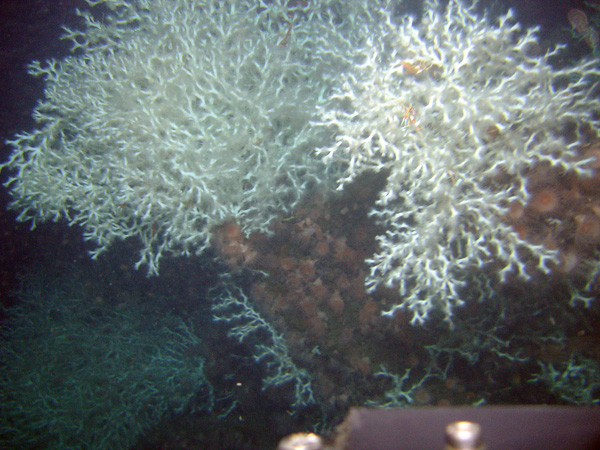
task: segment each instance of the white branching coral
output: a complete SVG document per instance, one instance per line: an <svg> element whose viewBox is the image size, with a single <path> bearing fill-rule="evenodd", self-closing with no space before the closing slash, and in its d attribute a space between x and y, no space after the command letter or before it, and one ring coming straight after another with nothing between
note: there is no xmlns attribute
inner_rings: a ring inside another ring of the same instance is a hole
<svg viewBox="0 0 600 450"><path fill-rule="evenodd" d="M273 219L289 212L313 184L343 186L365 171L378 171L388 179L372 213L387 230L379 239L379 251L367 261L371 268L366 284L373 290L380 284L398 287L402 299L386 313L408 307L415 323L422 323L434 309L451 319L452 308L463 303L468 280L470 295L482 295L485 284L472 281L472 271L498 264L500 281L512 273L526 279L534 270L550 271L557 252L522 240L502 218L511 203L526 204L530 197L524 180L539 164L586 177L588 161L578 158L578 148L599 128L600 105L594 92L600 73L592 60L558 68L550 63L559 58L560 48L543 53L536 29L522 30L510 12L491 22L461 1L426 0L422 19L395 16L389 1L206 0L86 0L104 13L102 21L83 11L84 30L66 30L75 47L75 56L31 65L31 72L46 79L45 99L36 107L37 130L15 136L12 157L3 166L14 171L8 182L20 220L66 220L83 227L86 238L97 245L94 256L107 249L114 240L136 237L143 243L139 264L156 273L161 255L199 253L209 244L214 226L235 220L246 232L267 231Z"/></svg>
<svg viewBox="0 0 600 450"><path fill-rule="evenodd" d="M30 65L30 72L45 79L45 96L34 112L38 129L17 135L10 143L15 150L6 166L15 172L7 184L14 199L12 207L21 211L18 220L66 220L83 227L86 238L97 245L94 256L106 250L114 240L136 237L143 241L139 264L147 264L150 273L157 273L159 257L164 253L187 254L202 251L210 241L212 226L234 219L246 232L267 231L271 220L290 211L310 186L327 180L326 169L313 151L323 132L307 126L317 106L326 100L335 77L332 69L339 58L327 45L349 52L353 45L334 36L337 5L312 5L307 2L118 0L87 0L90 5L101 9L102 21L89 12L80 12L86 23L82 30L67 29L66 37L74 43L75 56Z"/></svg>
<svg viewBox="0 0 600 450"><path fill-rule="evenodd" d="M318 150L325 161L346 162L346 174L339 180L340 188L365 171L378 171L389 177L372 213L387 230L378 238L379 250L367 263L372 267L366 283L372 290L382 284L399 288L402 300L386 313L391 315L399 308L408 308L415 324L424 322L432 310L440 310L449 321L454 307L463 303L470 275L493 262L502 264L499 269L501 281L510 273L527 279L533 270L548 271L554 264L556 252L520 239L502 219L510 202L526 203L529 197L524 179L528 171L540 163L582 176L589 175L585 162L577 158L577 150L584 141L584 130L596 132L600 105L590 94L600 77L596 62L584 62L558 70L550 64L562 49L541 52L536 29L522 30L510 11L493 23L459 0L450 0L446 8L431 0L425 2L425 12L419 23L407 15L395 23L392 16L383 12L378 28L371 31L372 39L358 51L363 61L344 77L343 86L335 95L337 107L323 110L321 124L336 134L336 143ZM468 288L471 295L481 295L486 291L475 283Z"/></svg>

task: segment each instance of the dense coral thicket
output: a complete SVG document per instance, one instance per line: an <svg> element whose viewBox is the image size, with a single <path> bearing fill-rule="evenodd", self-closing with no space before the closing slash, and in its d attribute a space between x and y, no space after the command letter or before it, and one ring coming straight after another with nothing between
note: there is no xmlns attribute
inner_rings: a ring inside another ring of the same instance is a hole
<svg viewBox="0 0 600 450"><path fill-rule="evenodd" d="M364 57L334 96L338 107L323 109L323 124L336 134L336 143L319 149L325 161L344 161L347 165L346 174L339 179L341 187L366 170L390 174L372 213L387 230L378 237L379 250L368 261L371 270L366 283L373 289L380 285L398 287L403 300L389 309L387 315L404 306L413 313L413 323L422 323L432 310L441 310L448 320L454 308L470 296L490 295L486 281L473 278L472 273L500 261L499 278L504 281L510 273L526 279L535 271L549 272L558 262L557 250L521 238L503 218L511 204L527 204L532 198L526 179L539 166L548 166L563 174L590 178L595 157L581 158L579 150L598 126L599 103L592 94L600 73L594 61L582 62L558 70L551 64L563 48L542 52L536 29L523 30L510 11L491 23L462 1L452 0L442 9L437 1L426 1L424 15L418 24L410 15L402 18L398 24L382 19L367 44L356 50Z"/></svg>
<svg viewBox="0 0 600 450"><path fill-rule="evenodd" d="M326 100L334 79L333 67L344 60L326 49L334 45L342 57L352 46L335 36L331 23L336 13L335 8L310 6L304 2L211 1L207 2L114 1L88 1L113 10L98 22L90 12L81 13L87 25L81 31L68 29L65 37L74 42L75 56L31 64L30 73L45 79L45 96L34 112L38 129L17 135L10 143L15 149L7 166L16 172L8 183L14 199L13 208L20 210L19 220L67 220L84 228L85 237L97 246L94 256L107 249L114 240L136 237L142 241L140 264L147 264L150 273L158 272L158 262L162 253L187 254L201 251L210 243L211 228L233 218L241 224L245 232L266 231L274 218L291 210L311 185L326 184L329 176L313 149L322 140L322 132L307 126L317 106Z"/></svg>

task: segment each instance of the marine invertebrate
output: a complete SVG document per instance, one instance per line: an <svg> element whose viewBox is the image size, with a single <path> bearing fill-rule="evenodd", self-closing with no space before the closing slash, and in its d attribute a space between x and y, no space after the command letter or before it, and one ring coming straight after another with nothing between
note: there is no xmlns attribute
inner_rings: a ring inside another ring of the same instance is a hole
<svg viewBox="0 0 600 450"><path fill-rule="evenodd" d="M568 11L567 17L574 30L578 33L583 34L588 30L589 26L587 16L582 10L578 9L572 9Z"/></svg>
<svg viewBox="0 0 600 450"><path fill-rule="evenodd" d="M583 38L593 52L598 48L599 37L597 32L594 28L590 27L586 14L581 9L572 9L568 11L567 17L575 32Z"/></svg>
<svg viewBox="0 0 600 450"><path fill-rule="evenodd" d="M551 213L560 207L561 200L557 191L549 187L542 187L530 196L529 205L533 210L543 214L547 213Z"/></svg>
<svg viewBox="0 0 600 450"><path fill-rule="evenodd" d="M592 214L580 214L574 217L574 220L576 224L575 231L574 240L577 245L588 251L591 248L596 248L600 242L600 222L599 218Z"/></svg>
<svg viewBox="0 0 600 450"><path fill-rule="evenodd" d="M598 131L600 105L592 94L599 72L594 61L583 61L568 67L554 68L551 60L560 54L561 46L540 54L536 29L522 29L511 10L494 20L479 16L474 6L460 0L450 0L445 8L438 1L427 0L420 23L409 16L397 20L382 7L371 14L380 14L379 27L371 31L372 38L356 51L363 57L356 70L343 78L343 86L334 95L338 107L322 109L321 125L335 134L336 144L323 146L318 152L326 162L346 164L345 174L338 180L340 189L368 170L390 175L371 214L387 229L378 239L379 250L367 261L371 269L366 282L371 291L382 285L399 289L400 301L389 305L386 316L404 307L412 313L412 323L423 323L433 311L439 311L450 322L454 308L470 298L481 298L490 294L487 281L475 279L487 268L495 267L495 278L501 281L512 275L527 280L534 271L548 273L557 263L557 251L529 241L503 221L503 217L518 215L517 206L533 201L542 212L551 212L560 201L549 194L532 200L525 178L537 166L578 177L590 177L592 158L578 158L578 151L586 141L582 130ZM416 70L417 63L436 70Z"/></svg>
<svg viewBox="0 0 600 450"><path fill-rule="evenodd" d="M221 257L228 265L231 269L236 270L249 265L253 263L258 255L257 251L253 247L251 243L246 239L240 226L230 222L218 227L213 231L214 235L213 245L216 249Z"/></svg>
<svg viewBox="0 0 600 450"><path fill-rule="evenodd" d="M96 245L93 258L107 250L115 239L139 238L142 245L138 266L147 265L150 274L157 273L161 254L183 255L201 252L210 242L213 227L235 220L245 232L268 231L270 222L292 209L312 185L328 183L325 169L312 150L320 139L318 130L307 126L317 104L324 102L334 79L333 63L341 59L332 54L325 58L315 48L329 43L343 50L350 46L330 36L334 31L325 17L327 5L312 6L306 2L205 1L201 2L149 0L87 0L92 7L103 3L111 12L98 21L89 10L80 12L86 24L82 30L68 29L65 38L71 40L77 53L65 59L31 63L30 73L45 80L45 96L34 112L37 130L20 133L10 141L14 153L2 167L14 171L8 183L20 221L66 220L83 228L85 238ZM292 13L296 22L292 40L287 37L283 47L277 35L286 31Z"/></svg>
<svg viewBox="0 0 600 450"><path fill-rule="evenodd" d="M60 277L42 267L34 267L23 279L19 306L7 311L1 329L0 362L3 372L0 382L0 400L3 406L0 424L3 448L88 449L92 450L129 448L147 431L175 412L182 413L186 408L210 411L214 405L213 389L204 371L204 357L199 350L204 343L195 334L189 321L141 303L124 302L118 310L108 303L93 302L97 290L86 283L86 275L73 266Z"/></svg>
<svg viewBox="0 0 600 450"><path fill-rule="evenodd" d="M294 388L294 401L291 408L300 408L315 402L311 382L311 375L304 369L298 367L291 357L287 342L283 335L279 332L257 311L248 297L239 289L225 284L215 294L213 309L213 320L230 324L228 336L235 339L239 342L251 342L256 338L256 342L252 344L253 350L252 358L257 362L263 361L267 369L267 373L263 381L263 389L290 383Z"/></svg>

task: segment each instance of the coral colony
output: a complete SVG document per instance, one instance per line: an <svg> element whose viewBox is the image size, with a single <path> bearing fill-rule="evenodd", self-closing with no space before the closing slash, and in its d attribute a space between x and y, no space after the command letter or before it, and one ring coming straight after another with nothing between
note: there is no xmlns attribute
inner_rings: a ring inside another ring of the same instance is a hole
<svg viewBox="0 0 600 450"><path fill-rule="evenodd" d="M158 424L167 414L193 409L212 409L212 391L204 372L204 360L196 352L200 341L189 324L179 318L130 299L118 309L92 300L93 295L75 270L61 277L49 277L42 268L27 275L27 290L19 292L22 303L11 312L7 325L4 321L0 329L2 333L0 396L3 412L0 422L3 448L89 449L130 448L142 434Z"/></svg>
<svg viewBox="0 0 600 450"><path fill-rule="evenodd" d="M73 42L73 56L31 64L29 73L45 78L45 97L35 109L36 130L18 134L10 143L14 151L3 168L12 172L7 184L20 221L66 220L83 228L85 238L96 245L93 258L106 251L115 240L137 237L143 246L138 264L157 275L161 256L198 254L212 244L231 267L248 267L260 253L247 239L251 234L269 233L310 194L346 190L359 178L377 173L383 185L369 213L383 229L372 255L365 255L368 273L356 277L372 291L387 287L384 315L391 316L404 309L413 324L423 324L435 314L452 323L458 305L491 297L500 282L557 274L571 286L572 298L589 304L600 269L597 250L600 239L600 216L597 133L600 114L597 85L600 79L596 60L565 61L564 46L544 50L536 29L522 29L510 11L495 19L487 18L476 4L452 0L444 7L434 0L425 1L421 18L395 13L389 1L275 1L87 0L90 6L105 8L102 21L82 10L83 30L66 29L65 37ZM297 405L313 401L306 373L292 362L280 332L271 327L240 290L228 287L214 309L217 319L232 326L232 336L243 342L247 333L267 332L275 350L257 346L255 359L269 359L273 374L297 379ZM277 270L300 269L311 282L311 293L327 292L312 262L281 261ZM342 241L322 239L314 253L323 256L334 246L339 265L361 254ZM344 312L340 286L330 295L322 294L335 316ZM298 223L307 239L324 237L316 224L308 219ZM314 304L309 314L315 334L324 327L321 311ZM579 34L588 29L582 17L572 12L569 19ZM369 316L381 306L371 301L359 313Z"/></svg>
<svg viewBox="0 0 600 450"><path fill-rule="evenodd" d="M87 0L92 12L80 11L85 27L65 30L74 50L68 58L31 63L30 74L44 78L45 94L33 113L38 126L11 139L12 155L0 168L10 173L7 183L19 221L63 220L81 227L95 259L118 240L137 239L141 244L140 266L157 275L162 256L200 254L210 245L230 270L209 293L213 321L194 321L195 327L222 327L261 369L262 388L292 388L285 407L294 411L319 404L322 418L353 403L392 406L430 402L430 382L455 394L454 402L507 401L498 387L498 367L519 367L511 378L518 385L525 364L535 387L544 383L555 400L583 404L599 403L598 361L592 351L568 352L567 333L579 333L578 302L590 306L598 293L600 233L600 95L598 62L588 58L570 61L563 45L546 49L536 29L522 29L510 11L496 18L487 17L478 2L426 0L420 17L412 17L385 0L206 0ZM188 322L157 315L161 343L138 354L138 370L122 381L141 396L138 404L155 403L165 406L144 421L136 436L170 412L192 407L194 384L208 392L204 407L223 419L239 404L233 393L213 397L213 384L204 374L204 357L188 361L187 353L202 346ZM59 295L49 295L43 282L24 305L8 315L13 325L0 352L0 359L12 367L12 381L27 371L30 380L62 361L49 346L47 360L32 366L21 356L39 345L26 327L36 319L55 334L87 332L87 321L72 331L58 317L40 315L46 307L56 311ZM0 382L0 394L25 409L0 423L0 430L18 436L15 425L35 417L42 423L47 419L45 403L21 401L42 388ZM588 52L597 49L597 35L582 10L571 10L567 19ZM140 417L134 410L113 410L128 417L107 423L106 436L125 442L121 427ZM542 280L560 288L561 298L525 293L523 285ZM139 316L127 310L133 332L124 337L115 330L116 345L149 339L136 324ZM79 301L64 304L65 314L77 313L88 294L63 294ZM91 309L113 327L111 307L101 302ZM136 384L147 370L158 374L148 393ZM59 373L56 396L67 392L68 374ZM532 360L545 349L565 357ZM23 425L36 440L46 428ZM84 434L73 448L94 448ZM477 364L480 376L470 376L463 368ZM213 407L217 397L228 399L227 407ZM454 326L427 331L443 320ZM163 365L166 352L178 364ZM58 426L78 426L64 417ZM113 348L97 349L112 359ZM177 402L165 403L169 395L179 395ZM112 375L122 361L113 359Z"/></svg>
<svg viewBox="0 0 600 450"><path fill-rule="evenodd" d="M330 65L335 59L314 50L329 23L299 17L304 12L278 3L261 6L260 2L216 1L207 2L117 1L87 1L91 5L102 4L113 11L100 23L88 12L81 13L87 25L83 31L67 30L65 37L73 42L75 55L64 59L31 64L29 73L46 79L45 97L34 112L39 127L32 132L19 134L11 143L15 149L8 166L16 172L8 184L14 197L13 207L22 211L18 220L65 220L83 227L86 239L96 244L95 257L107 249L115 239L140 238L143 247L138 265L146 264L150 273L157 273L159 260L164 253L183 255L201 252L209 243L212 227L233 219L248 233L267 230L275 218L290 212L310 186L327 179L325 168L313 151L323 134L308 125L317 105L324 102L334 78ZM294 20L303 22L294 33L294 49L288 44L283 33Z"/></svg>
<svg viewBox="0 0 600 450"><path fill-rule="evenodd" d="M385 172L388 180L371 214L387 228L385 234L378 237L379 251L368 261L371 271L366 283L372 290L381 284L398 287L403 300L385 313L390 314L404 306L413 313L413 322L422 323L431 311L438 308L450 319L453 307L463 303L463 286L478 286L471 272L495 262L501 281L511 274L528 279L535 270L546 272L556 267L557 249L523 239L503 217L520 205L538 202L541 215L554 210L550 172L591 178L593 157L580 157L580 150L585 144L586 134L597 131L599 103L590 96L600 74L594 61L556 69L549 63L562 50L541 51L535 29L523 30L509 12L490 25L461 2L451 1L443 14L437 11L435 2L426 2L424 18L417 25L411 17L403 17L398 25L383 20L360 51L363 58L333 95L334 103L321 108L323 123L335 132L335 144L319 149L325 160L347 163L346 174L339 181L341 188L365 171ZM483 296L486 290L475 288L470 295Z"/></svg>
<svg viewBox="0 0 600 450"><path fill-rule="evenodd" d="M529 239L516 225L528 206L551 220L561 195L552 180L560 176L591 177L596 156L583 150L598 127L598 103L591 95L600 74L592 60L555 68L551 63L563 48L541 50L536 29L522 30L510 11L492 23L461 1L451 1L443 11L435 1L426 1L420 23L411 16L395 18L382 2L307 2L301 1L239 2L87 1L92 6L102 4L112 11L100 22L87 12L80 12L87 26L81 31L67 29L65 37L74 43L74 56L30 65L30 72L46 80L45 99L35 108L36 130L19 134L10 143L15 150L5 167L14 173L8 182L21 221L60 220L83 226L85 238L96 244L95 258L116 240L136 237L143 243L139 264L156 274L162 254L186 255L203 251L210 243L216 226L235 222L244 234L267 232L273 220L290 213L312 186L329 187L337 180L341 189L365 171L379 172L388 179L371 213L387 229L378 239L379 248L367 262L371 270L365 282L371 290L382 284L399 289L400 299L385 314L407 307L416 323L424 322L432 310L440 310L448 320L466 297L486 295L487 281L478 279L482 268L493 267L501 281L512 275L527 279L536 271L548 273L565 258L555 246ZM225 257L251 261L254 251L244 246L226 248ZM598 210L577 219L597 234ZM568 16L582 30L583 19Z"/></svg>

